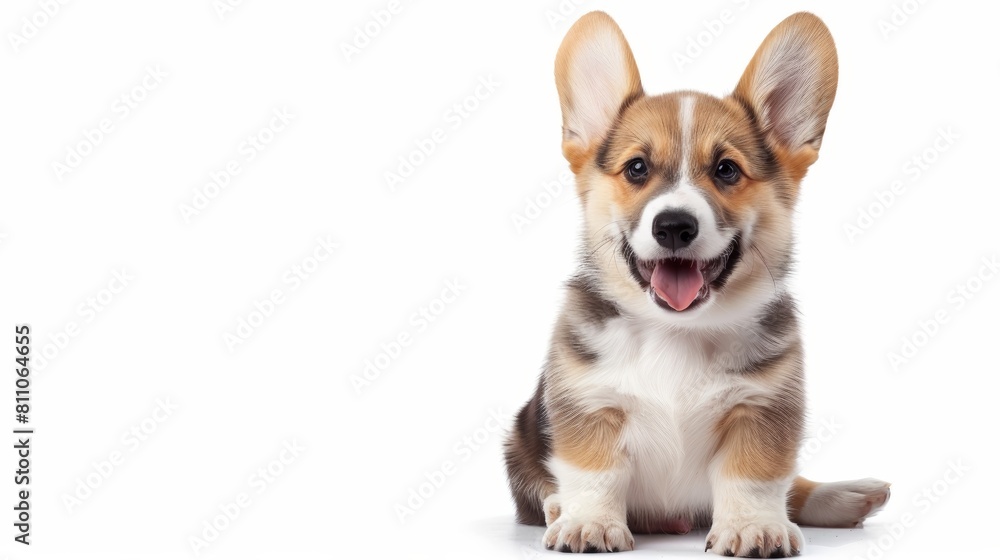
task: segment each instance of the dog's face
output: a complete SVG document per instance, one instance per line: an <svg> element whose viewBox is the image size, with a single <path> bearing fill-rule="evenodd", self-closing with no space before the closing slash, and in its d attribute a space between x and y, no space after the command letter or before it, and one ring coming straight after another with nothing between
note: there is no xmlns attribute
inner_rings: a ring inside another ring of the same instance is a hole
<svg viewBox="0 0 1000 560"><path fill-rule="evenodd" d="M731 95L721 99L691 91L655 96L644 95L633 55L619 28L606 14L595 12L582 17L567 34L556 58L556 77L563 114L563 151L576 175L587 227L587 263L601 276L609 297L635 314L669 322L704 326L721 325L754 312L779 289L789 269L792 249L791 218L800 180L816 158L836 89L837 61L832 38L823 23L810 13L795 14L778 25L763 42Z"/></svg>

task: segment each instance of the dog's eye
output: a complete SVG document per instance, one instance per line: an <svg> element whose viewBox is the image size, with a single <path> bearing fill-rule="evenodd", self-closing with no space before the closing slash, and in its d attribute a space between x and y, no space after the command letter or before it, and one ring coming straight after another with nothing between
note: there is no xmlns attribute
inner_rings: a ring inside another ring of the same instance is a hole
<svg viewBox="0 0 1000 560"><path fill-rule="evenodd" d="M728 159L723 159L717 165L715 171L715 177L724 183L731 185L736 183L740 177L740 173L739 169L734 162Z"/></svg>
<svg viewBox="0 0 1000 560"><path fill-rule="evenodd" d="M626 165L625 174L628 180L634 184L641 184L647 179L649 172L648 166L644 160L640 158L636 158L629 161Z"/></svg>

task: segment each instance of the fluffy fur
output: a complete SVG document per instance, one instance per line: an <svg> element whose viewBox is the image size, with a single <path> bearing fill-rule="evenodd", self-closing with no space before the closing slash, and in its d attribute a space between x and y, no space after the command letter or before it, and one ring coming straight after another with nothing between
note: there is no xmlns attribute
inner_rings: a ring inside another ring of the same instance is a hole
<svg viewBox="0 0 1000 560"><path fill-rule="evenodd" d="M830 32L816 16L799 12L779 24L764 40L731 95L722 99L690 91L651 96L644 92L632 53L619 27L603 12L584 15L569 31L556 57L556 79L563 116L563 152L575 174L586 225L578 273L572 278L536 393L520 412L505 447L509 480L520 523L548 525L542 541L548 548L571 552L631 550L634 532L683 532L711 526L705 549L719 554L756 557L790 556L799 553L804 541L796 523L830 527L854 527L880 508L888 497L888 484L873 479L822 484L795 477L804 416L803 356L794 301L785 286L792 259L792 213L801 180L818 155L837 84L837 56Z"/></svg>

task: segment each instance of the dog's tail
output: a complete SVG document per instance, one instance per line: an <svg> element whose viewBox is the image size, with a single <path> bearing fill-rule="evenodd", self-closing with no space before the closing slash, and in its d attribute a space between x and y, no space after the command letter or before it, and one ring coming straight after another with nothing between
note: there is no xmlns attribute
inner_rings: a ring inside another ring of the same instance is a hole
<svg viewBox="0 0 1000 560"><path fill-rule="evenodd" d="M815 482L798 476L794 482L788 498L789 517L796 524L809 526L847 528L860 527L865 519L875 514L883 508L890 496L890 484L873 478L847 481L824 483Z"/></svg>

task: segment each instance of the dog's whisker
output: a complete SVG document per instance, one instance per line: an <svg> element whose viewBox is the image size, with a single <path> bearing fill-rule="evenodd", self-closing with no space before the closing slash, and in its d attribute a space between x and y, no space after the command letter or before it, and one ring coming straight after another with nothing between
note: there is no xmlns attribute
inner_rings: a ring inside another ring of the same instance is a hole
<svg viewBox="0 0 1000 560"><path fill-rule="evenodd" d="M767 271L772 281L773 289L776 294L778 290L777 285L774 277L767 263L759 249L753 244L751 244L750 247L757 255L760 260Z"/></svg>
<svg viewBox="0 0 1000 560"><path fill-rule="evenodd" d="M615 238L609 236L603 239L588 255L589 258L593 258L599 251L608 247L611 243L615 241Z"/></svg>

